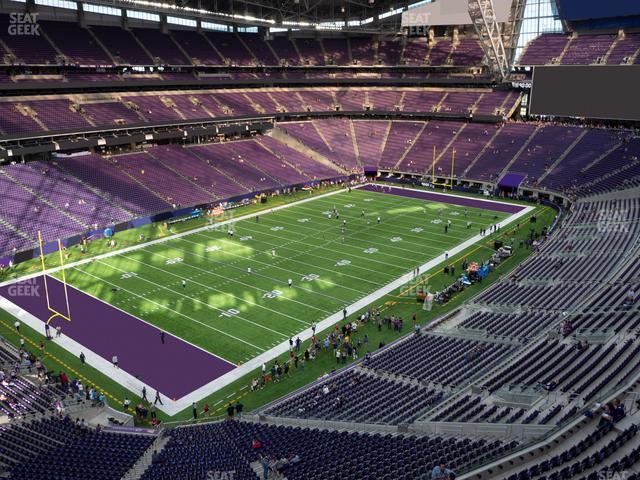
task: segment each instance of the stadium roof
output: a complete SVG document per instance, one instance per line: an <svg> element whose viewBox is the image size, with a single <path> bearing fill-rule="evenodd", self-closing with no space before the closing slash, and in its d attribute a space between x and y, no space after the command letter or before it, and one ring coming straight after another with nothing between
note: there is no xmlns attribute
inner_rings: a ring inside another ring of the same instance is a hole
<svg viewBox="0 0 640 480"><path fill-rule="evenodd" d="M328 30L364 27L378 28L379 20L392 17L399 24L401 18L398 14L414 1L406 0L232 0L99 0L92 2L117 7L162 11L192 16L208 17L229 22L268 26L273 27L300 28L321 26Z"/></svg>

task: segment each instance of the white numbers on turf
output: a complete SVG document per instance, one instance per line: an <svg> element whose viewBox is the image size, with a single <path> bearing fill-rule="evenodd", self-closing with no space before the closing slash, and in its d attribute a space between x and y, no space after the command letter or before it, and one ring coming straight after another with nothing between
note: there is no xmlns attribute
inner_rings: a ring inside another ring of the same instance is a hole
<svg viewBox="0 0 640 480"><path fill-rule="evenodd" d="M352 204L347 204L343 206L346 208L352 208L355 206Z"/></svg>
<svg viewBox="0 0 640 480"><path fill-rule="evenodd" d="M281 295L282 295L282 291L278 290L271 290L273 291L266 292L263 294L263 298L266 298L271 299L276 298Z"/></svg>
<svg viewBox="0 0 640 480"><path fill-rule="evenodd" d="M390 238L390 241L396 243L402 241L402 238L398 236L397 236Z"/></svg>
<svg viewBox="0 0 640 480"><path fill-rule="evenodd" d="M134 272L126 272L121 275L121 279L126 279L135 277L138 275Z"/></svg>
<svg viewBox="0 0 640 480"><path fill-rule="evenodd" d="M377 250L379 249L371 247L364 250L363 251L364 253L369 254L373 254L379 251Z"/></svg>
<svg viewBox="0 0 640 480"><path fill-rule="evenodd" d="M370 198L366 198L362 200L365 202L370 202L374 200Z"/></svg>
<svg viewBox="0 0 640 480"><path fill-rule="evenodd" d="M174 257L176 258L171 258L166 260L166 265L172 265L177 264L183 262L183 259L180 257Z"/></svg>
<svg viewBox="0 0 640 480"><path fill-rule="evenodd" d="M461 214L460 213L456 211L451 211L453 212L448 213L453 216L457 216Z"/></svg>
<svg viewBox="0 0 640 480"><path fill-rule="evenodd" d="M297 220L299 221L297 222L302 223L306 223L310 221L308 218L301 218Z"/></svg>
<svg viewBox="0 0 640 480"><path fill-rule="evenodd" d="M240 237L239 241L247 241L252 240L252 236L248 235L249 236L244 236Z"/></svg>
<svg viewBox="0 0 640 480"><path fill-rule="evenodd" d="M333 211L327 210L322 212L321 211L322 215L327 216L333 214Z"/></svg>
<svg viewBox="0 0 640 480"><path fill-rule="evenodd" d="M351 262L350 260L342 259L343 260L339 260L336 264L336 266L343 267L341 266L346 266L351 264Z"/></svg>
<svg viewBox="0 0 640 480"><path fill-rule="evenodd" d="M239 314L240 313L239 310L231 308L232 309L229 309L220 313L219 317L231 317Z"/></svg>
<svg viewBox="0 0 640 480"><path fill-rule="evenodd" d="M208 246L205 251L208 252L213 252L220 251L221 249L221 247L216 245L211 245L213 246Z"/></svg>
<svg viewBox="0 0 640 480"><path fill-rule="evenodd" d="M311 281L316 280L319 278L319 275L315 274L311 273L313 274L308 274L303 276L301 279L303 281L307 281L307 282Z"/></svg>
<svg viewBox="0 0 640 480"><path fill-rule="evenodd" d="M271 231L279 231L284 230L284 227L280 226L275 226L270 228Z"/></svg>
<svg viewBox="0 0 640 480"><path fill-rule="evenodd" d="M431 220L431 223L434 224L438 224L442 223L442 220L440 219L435 219Z"/></svg>
<svg viewBox="0 0 640 480"><path fill-rule="evenodd" d="M419 233L423 231L423 228L421 227L416 227L410 230L415 233Z"/></svg>

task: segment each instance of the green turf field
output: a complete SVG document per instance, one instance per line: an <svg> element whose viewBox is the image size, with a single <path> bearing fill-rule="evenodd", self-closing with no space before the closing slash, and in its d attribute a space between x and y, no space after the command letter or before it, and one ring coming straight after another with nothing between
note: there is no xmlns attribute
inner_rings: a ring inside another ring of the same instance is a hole
<svg viewBox="0 0 640 480"><path fill-rule="evenodd" d="M216 227L67 269L66 274L69 283L138 317L234 363L244 362L278 344L384 285L479 233L480 229L506 218L508 214L469 208L467 218L463 207L355 190L320 198L277 211L262 213L258 220L251 218ZM339 220L329 214L335 207L340 215ZM450 218L452 225L445 235L444 225ZM228 227L234 231L233 237L228 236ZM290 278L294 284L290 289L287 284ZM471 228L466 227L467 221L473 222ZM344 235L340 231L345 219Z"/></svg>

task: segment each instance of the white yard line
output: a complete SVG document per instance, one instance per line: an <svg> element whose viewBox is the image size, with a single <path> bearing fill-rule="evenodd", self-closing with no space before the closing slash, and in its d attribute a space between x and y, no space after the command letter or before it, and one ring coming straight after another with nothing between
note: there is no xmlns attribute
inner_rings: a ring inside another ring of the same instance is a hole
<svg viewBox="0 0 640 480"><path fill-rule="evenodd" d="M242 365L175 401L162 406L161 410L169 415L174 415L189 407L193 402L197 402L259 368L263 364L290 350L288 339L253 358ZM65 337L59 340L61 345L72 353L79 355L79 351L83 351L92 365L124 386L134 392L139 392L144 384L119 368L116 372L110 362L89 351L82 350L82 346L70 339ZM346 307L349 315L366 307L410 281L414 274L410 271ZM172 240L211 229L208 225L190 231L177 234L83 260L66 265L65 268L77 267L95 260L99 260ZM42 322L0 296L0 307L4 308L37 330L42 329ZM448 250L451 258L485 238L477 235ZM317 332L323 331L343 319L341 310L329 316L317 324ZM536 207L524 206L522 210L500 221L496 224L501 228L531 212ZM344 192L342 189L273 208L275 211ZM176 311L171 310L176 314L201 324L206 327L254 347L259 351L263 349L189 317ZM421 265L420 270L426 272L446 260L443 254ZM219 223L215 226L222 226L269 212L261 211ZM6 285L42 275L42 271L19 279L3 282L0 286ZM313 334L311 328L307 328L298 335L302 341L308 340ZM114 285L134 296L153 303L162 308L168 308L121 287ZM508 203L474 197L473 200L495 204ZM435 195L451 198L462 198L456 195L426 191ZM99 281L110 283L83 270L77 269ZM62 267L48 269L46 273L54 273L60 271ZM424 192L418 189L404 189ZM367 192L373 195L380 192Z"/></svg>

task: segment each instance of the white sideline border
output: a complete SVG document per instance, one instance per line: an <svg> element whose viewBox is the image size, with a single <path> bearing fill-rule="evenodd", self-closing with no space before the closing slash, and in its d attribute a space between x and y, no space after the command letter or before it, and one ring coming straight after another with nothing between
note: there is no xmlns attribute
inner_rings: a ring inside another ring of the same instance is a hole
<svg viewBox="0 0 640 480"><path fill-rule="evenodd" d="M190 407L193 402L197 402L252 372L276 357L289 351L289 342L286 340L219 377L174 401L160 393L164 404L155 406L167 415L173 416ZM78 356L81 351L85 353L87 363L137 395L146 387L148 394L155 391L155 387L146 384L120 368L116 370L110 361L98 355L67 336L53 340L74 355ZM204 231L209 230L211 225L206 226L154 240L67 264L64 268L70 268L132 251ZM405 284L413 278L413 270L351 304L346 307L349 315L371 304ZM242 216L215 224L217 227L273 212L344 192L344 188L337 190ZM0 295L0 306L36 331L42 330L42 321ZM478 234L448 250L450 256L454 256L485 238ZM320 332L342 320L343 312L339 311L318 322L316 331ZM531 206L523 206L522 210L495 224L501 228L526 215L536 208ZM421 271L427 271L446 260L444 253L419 266ZM455 194L436 192L427 190L390 186L392 191L396 189L431 193L445 197L466 198ZM0 287L40 276L44 272L37 272L17 279L3 282ZM313 333L310 327L297 334L303 342L310 339ZM468 197L472 200L495 204L512 203L472 197ZM60 270L64 267L54 267L44 271L47 275ZM84 291L82 292L104 303L108 303ZM385 192L365 192L375 194ZM367 183L363 185L380 185ZM141 321L145 321L128 313Z"/></svg>

